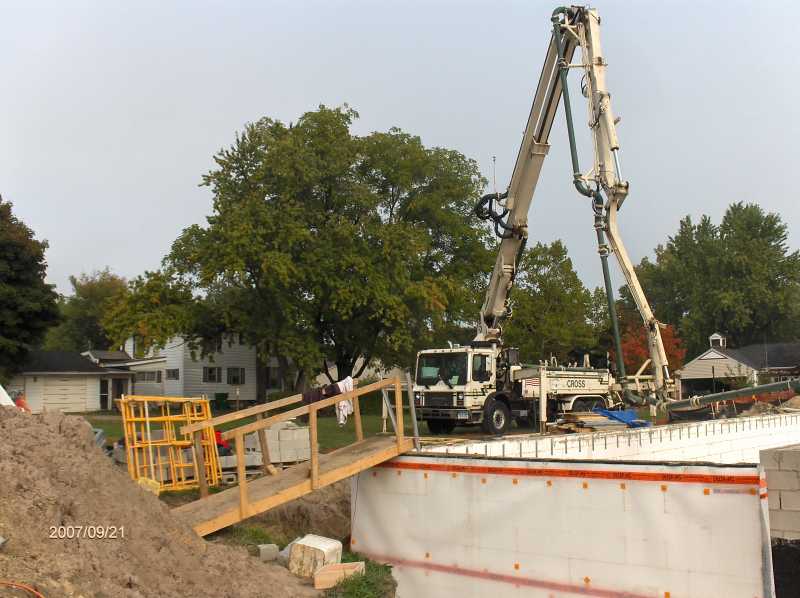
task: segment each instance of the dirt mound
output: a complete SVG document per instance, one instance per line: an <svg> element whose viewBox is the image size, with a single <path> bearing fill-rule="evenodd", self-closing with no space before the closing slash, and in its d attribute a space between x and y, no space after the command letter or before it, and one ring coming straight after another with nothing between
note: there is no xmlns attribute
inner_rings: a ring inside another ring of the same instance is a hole
<svg viewBox="0 0 800 598"><path fill-rule="evenodd" d="M47 597L143 598L149 596L215 598L287 596L318 596L312 588L280 566L262 563L246 554L246 550L206 542L176 518L158 498L140 488L93 445L91 429L84 419L56 414L31 415L0 406L0 535L9 540L0 550L0 579L31 584ZM117 539L51 539L51 526L98 526L117 528Z"/></svg>

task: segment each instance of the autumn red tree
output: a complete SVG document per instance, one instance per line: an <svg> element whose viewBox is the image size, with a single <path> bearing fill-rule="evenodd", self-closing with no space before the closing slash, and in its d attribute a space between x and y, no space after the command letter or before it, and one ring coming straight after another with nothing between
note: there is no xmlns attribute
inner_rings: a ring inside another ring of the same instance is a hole
<svg viewBox="0 0 800 598"><path fill-rule="evenodd" d="M621 334L622 348L626 370L628 374L635 373L650 356L648 346L648 340L646 331L641 319L624 318ZM669 365L670 371L680 368L684 362L686 351L673 325L668 325L661 329L661 335Z"/></svg>

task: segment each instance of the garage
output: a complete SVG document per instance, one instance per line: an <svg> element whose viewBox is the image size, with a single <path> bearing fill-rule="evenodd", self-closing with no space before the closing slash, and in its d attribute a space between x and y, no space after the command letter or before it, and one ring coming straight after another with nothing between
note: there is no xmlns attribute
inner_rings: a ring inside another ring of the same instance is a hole
<svg viewBox="0 0 800 598"><path fill-rule="evenodd" d="M83 412L100 410L100 402L101 380L106 380L113 374L105 368L100 367L78 353L55 351L32 351L23 371L13 377L7 387L10 394L23 393L29 408L35 413L46 411Z"/></svg>

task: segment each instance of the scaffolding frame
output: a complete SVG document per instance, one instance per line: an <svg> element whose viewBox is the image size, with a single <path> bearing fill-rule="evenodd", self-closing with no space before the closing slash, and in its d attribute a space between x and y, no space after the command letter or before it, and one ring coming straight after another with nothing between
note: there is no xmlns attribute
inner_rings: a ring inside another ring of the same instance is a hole
<svg viewBox="0 0 800 598"><path fill-rule="evenodd" d="M134 481L151 480L158 484L158 491L183 490L199 487L197 463L204 464L204 477L209 486L217 486L221 480L221 470L213 426L206 428L196 438L179 432L181 427L211 419L211 412L209 400L202 398L167 397L161 396L123 395L118 402L122 417L129 475ZM197 451L203 451L199 460Z"/></svg>

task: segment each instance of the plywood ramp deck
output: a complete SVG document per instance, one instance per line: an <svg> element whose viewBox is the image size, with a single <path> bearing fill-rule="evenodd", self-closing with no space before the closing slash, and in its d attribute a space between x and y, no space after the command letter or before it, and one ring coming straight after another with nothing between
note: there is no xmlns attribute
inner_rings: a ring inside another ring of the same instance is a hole
<svg viewBox="0 0 800 598"><path fill-rule="evenodd" d="M177 508L173 512L189 523L199 535L203 536L236 523L312 492L312 484L310 474L310 463L306 462L288 468L274 476L267 476L247 482L248 503L243 512L240 506L240 495L238 487L233 487ZM401 438L400 444L394 436L376 436L355 443L319 457L319 473L318 488L332 484L397 456L413 448L413 439Z"/></svg>

